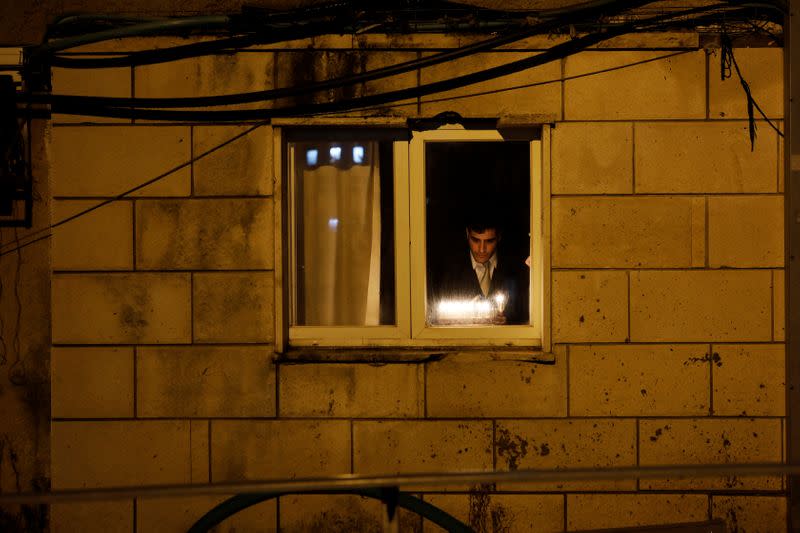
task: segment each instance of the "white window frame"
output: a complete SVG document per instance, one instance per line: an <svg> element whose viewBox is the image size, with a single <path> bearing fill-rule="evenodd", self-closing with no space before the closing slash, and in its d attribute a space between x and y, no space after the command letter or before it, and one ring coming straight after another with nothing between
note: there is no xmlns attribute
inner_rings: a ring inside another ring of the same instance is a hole
<svg viewBox="0 0 800 533"><path fill-rule="evenodd" d="M530 325L489 326L430 326L426 324L427 290L426 286L425 205L424 146L426 142L503 141L502 135L496 130L467 130L460 126L446 126L439 129L412 133L411 141L394 141L395 292L396 310L396 324L376 326L294 326L289 323L289 299L293 293L291 259L295 227L292 208L294 197L291 157L279 126L273 129L273 160L275 175L274 208L275 218L275 292L276 352L284 352L289 346L298 347L408 347L473 346L478 347L521 346L550 351L550 316L549 307L550 253L549 126L543 125L541 139L530 141L530 224L531 234Z"/></svg>

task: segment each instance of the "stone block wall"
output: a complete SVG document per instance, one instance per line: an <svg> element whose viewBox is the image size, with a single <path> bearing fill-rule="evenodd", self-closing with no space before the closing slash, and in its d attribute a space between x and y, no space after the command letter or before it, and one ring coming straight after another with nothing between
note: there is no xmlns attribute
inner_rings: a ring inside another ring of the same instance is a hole
<svg viewBox="0 0 800 533"><path fill-rule="evenodd" d="M551 300L554 365L494 359L485 354L449 355L439 362L370 365L338 362L279 364L274 353L275 266L272 126L262 126L189 165L189 160L246 131L251 125L171 124L54 116L50 148L53 222L111 198L91 214L57 228L52 241L52 483L54 489L232 481L329 475L535 468L545 469L726 462L776 462L783 458L784 376L782 139L761 119L754 149L749 144L744 98L736 80L720 81L712 49L675 54L659 46L693 46L692 36L642 36L627 49L595 49L543 67L465 89L368 111L369 115L429 116L450 109L467 116L530 115L552 124L550 151ZM515 484L411 489L483 531L561 531L724 518L733 530L778 531L785 527L785 501L781 478L730 477ZM92 72L89 78L56 69L53 82L56 93L150 96L189 96L260 90L390 64L459 44L461 38L440 36L398 39L364 36L328 38L170 64ZM222 498L204 497L104 502L52 507L54 531L181 531ZM380 505L354 496L289 496L247 510L220 529L376 530L384 521ZM347 97L439 80L486 66L507 63L553 43L539 37L520 46L353 88ZM736 49L737 57L759 103L782 127L781 49ZM114 43L94 51L146 48L166 42L146 39ZM401 530L433 532L436 528L403 513ZM556 80L560 81L469 98L474 92ZM119 200L115 196L161 174L163 178ZM648 60L635 66L589 76L578 75ZM376 51L390 42L397 52Z"/></svg>

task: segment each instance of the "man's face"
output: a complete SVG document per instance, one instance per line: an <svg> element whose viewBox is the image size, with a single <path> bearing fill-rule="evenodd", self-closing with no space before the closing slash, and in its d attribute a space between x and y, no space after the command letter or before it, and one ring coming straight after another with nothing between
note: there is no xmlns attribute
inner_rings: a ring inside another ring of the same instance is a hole
<svg viewBox="0 0 800 533"><path fill-rule="evenodd" d="M471 253L476 262L481 263L487 262L495 253L499 239L495 228L487 228L485 231L480 233L467 229L467 238Z"/></svg>

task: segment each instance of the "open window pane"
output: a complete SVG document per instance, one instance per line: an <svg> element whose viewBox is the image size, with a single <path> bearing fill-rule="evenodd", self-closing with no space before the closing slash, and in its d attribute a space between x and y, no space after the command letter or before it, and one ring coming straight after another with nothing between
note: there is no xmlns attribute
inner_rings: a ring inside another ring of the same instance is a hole
<svg viewBox="0 0 800 533"><path fill-rule="evenodd" d="M362 139L333 140L320 138L289 143L291 180L290 187L293 206L292 279L292 325L311 326L371 326L395 324L395 299L393 185L394 180L392 142L372 140L366 137Z"/></svg>
<svg viewBox="0 0 800 533"><path fill-rule="evenodd" d="M426 244L427 277L427 324L437 326L501 325L530 325L530 207L530 146L528 142L447 141L425 143Z"/></svg>

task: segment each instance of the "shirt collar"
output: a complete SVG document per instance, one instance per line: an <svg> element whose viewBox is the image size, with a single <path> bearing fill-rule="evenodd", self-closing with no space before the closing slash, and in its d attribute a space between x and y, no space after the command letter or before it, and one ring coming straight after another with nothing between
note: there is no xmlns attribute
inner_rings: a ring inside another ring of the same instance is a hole
<svg viewBox="0 0 800 533"><path fill-rule="evenodd" d="M496 251L491 257L485 264L489 266L489 274L491 275L496 267L497 263L497 256ZM473 271L480 264L474 258L470 251L469 254L471 260Z"/></svg>

